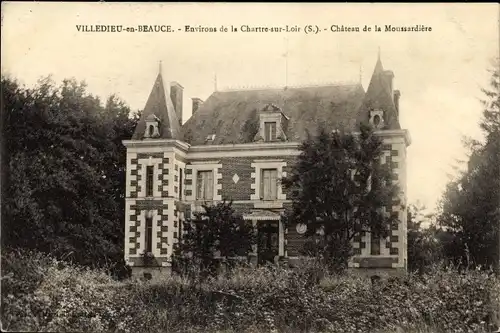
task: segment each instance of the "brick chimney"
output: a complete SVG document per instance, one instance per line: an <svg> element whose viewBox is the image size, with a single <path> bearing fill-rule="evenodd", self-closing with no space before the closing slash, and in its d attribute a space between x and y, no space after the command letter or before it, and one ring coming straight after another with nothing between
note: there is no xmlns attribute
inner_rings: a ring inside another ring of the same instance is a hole
<svg viewBox="0 0 500 333"><path fill-rule="evenodd" d="M182 116L183 104L183 88L179 83L175 82L171 82L170 87L170 95L175 111L180 123L181 126L183 118Z"/></svg>
<svg viewBox="0 0 500 333"><path fill-rule="evenodd" d="M199 98L196 97L192 98L192 114L196 114L194 113L202 106L203 102L204 101Z"/></svg>
<svg viewBox="0 0 500 333"><path fill-rule="evenodd" d="M396 110L398 118L399 118L399 102L401 94L399 90L395 90L394 93L393 97L394 99L394 103Z"/></svg>
<svg viewBox="0 0 500 333"><path fill-rule="evenodd" d="M392 71L388 70L384 71L384 76L389 86L390 90L391 97L393 94L393 85L394 73Z"/></svg>

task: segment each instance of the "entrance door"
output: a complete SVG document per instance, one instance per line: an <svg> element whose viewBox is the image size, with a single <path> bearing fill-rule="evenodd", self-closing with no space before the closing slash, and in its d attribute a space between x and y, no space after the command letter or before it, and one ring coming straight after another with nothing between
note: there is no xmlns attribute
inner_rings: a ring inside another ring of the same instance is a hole
<svg viewBox="0 0 500 333"><path fill-rule="evenodd" d="M257 242L258 260L258 264L263 265L267 263L274 263L274 258L278 255L279 251L279 228L278 221L259 221L258 226Z"/></svg>

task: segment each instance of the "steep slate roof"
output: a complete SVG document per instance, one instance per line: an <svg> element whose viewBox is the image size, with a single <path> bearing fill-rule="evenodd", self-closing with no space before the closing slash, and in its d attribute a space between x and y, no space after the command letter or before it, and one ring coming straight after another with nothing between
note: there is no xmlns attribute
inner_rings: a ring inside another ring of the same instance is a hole
<svg viewBox="0 0 500 333"><path fill-rule="evenodd" d="M327 129L343 129L347 131L356 130L361 122L368 122L370 109L382 108L385 112L385 119L386 129L400 129L390 85L379 57L366 94L361 84L319 86L295 88L249 90L214 92L183 126L184 140L193 145L202 145L206 143L206 137L215 133L215 139L209 144L231 144L252 142L259 126L259 113L267 104L272 103L278 106L289 119L285 134L289 141L303 141L306 137L306 130L313 134L318 128L319 123Z"/></svg>
<svg viewBox="0 0 500 333"><path fill-rule="evenodd" d="M258 113L268 104L272 103L281 108L282 112L289 118L288 125L285 133L289 141L300 141L306 138L306 129L313 134L319 123L328 128L354 128L358 110L363 100L364 90L360 84L352 85L338 85L280 89L251 90L216 92L207 99L202 106L184 125L185 140L190 141L192 145L204 144L208 135L215 134L215 138L210 144L223 144L252 142L259 125Z"/></svg>
<svg viewBox="0 0 500 333"><path fill-rule="evenodd" d="M358 122L367 122L369 119L369 111L373 109L380 109L384 110L384 118L386 125L386 129L400 129L396 107L394 103L394 98L391 86L391 79L386 75L390 72L393 75L390 71L384 71L381 60L379 56L369 85L359 115Z"/></svg>
<svg viewBox="0 0 500 333"><path fill-rule="evenodd" d="M161 72L160 72L157 77L154 84L139 121L132 137L132 140L142 140L146 128L146 118L153 114L160 119L160 126L159 130L161 139L182 139L182 130L172 102L170 96L170 94L166 93Z"/></svg>

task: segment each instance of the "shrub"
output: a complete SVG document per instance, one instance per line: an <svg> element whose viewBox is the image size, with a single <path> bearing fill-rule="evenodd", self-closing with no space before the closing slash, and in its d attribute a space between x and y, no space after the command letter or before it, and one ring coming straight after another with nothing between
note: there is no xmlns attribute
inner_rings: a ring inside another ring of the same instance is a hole
<svg viewBox="0 0 500 333"><path fill-rule="evenodd" d="M38 253L18 250L2 253L2 273L7 275L2 278L2 319L3 329L17 331L97 331L95 332L114 330L127 326L131 317L124 315L129 305L126 295L115 292L120 285L116 282L102 270L93 270L66 263Z"/></svg>
<svg viewBox="0 0 500 333"><path fill-rule="evenodd" d="M252 247L255 243L256 239L253 225L250 221L244 220L241 214L236 213L232 206L232 202L225 201L212 206L203 206L204 212L194 213L195 217L182 222L183 230L183 237L176 245L174 249L173 262L173 270L178 273L193 278L205 278L217 275L221 268L221 260L217 258L227 258L239 256L246 257L252 251Z"/></svg>
<svg viewBox="0 0 500 333"><path fill-rule="evenodd" d="M195 280L173 275L150 281L130 280L123 282L115 281L102 271L79 267L31 252L15 251L3 254L2 301L2 322L4 330L45 331L148 332L356 332L485 332L496 322L500 295L500 280L488 272L482 271L459 272L452 268L437 268L423 275L412 275L384 278L374 284L367 278L350 273L342 275L328 275L315 261L304 261L292 270L273 266L255 268L236 267L224 274L202 280Z"/></svg>

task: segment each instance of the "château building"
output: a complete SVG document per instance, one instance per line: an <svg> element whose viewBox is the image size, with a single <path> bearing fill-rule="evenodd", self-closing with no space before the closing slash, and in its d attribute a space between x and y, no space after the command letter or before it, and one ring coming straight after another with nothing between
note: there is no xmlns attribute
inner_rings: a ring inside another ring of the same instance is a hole
<svg viewBox="0 0 500 333"><path fill-rule="evenodd" d="M406 181L406 152L410 142L409 132L401 127L399 121L400 111L399 104L400 92L393 87L394 72L384 69L379 56L366 93L361 83L273 89L259 89L216 91L204 102L198 98L192 98L192 116L183 124L183 87L175 81L166 86L160 70L132 138L123 142L127 149L125 244L125 259L136 274L148 269L157 272L170 269L173 246L181 238L180 219L202 209L204 203L232 200L234 208L257 226L260 243L265 244L275 257L291 262L298 257L305 241L304 228L293 226L285 227L281 220L283 211L292 204L280 184L279 179L286 176L299 152L298 147L306 137L306 130L313 132L321 124L328 129L341 129L356 132L362 122L371 123L384 141L384 155L381 163L389 163L394 173L394 181L399 183L401 194L387 210L399 218L400 223L394 227L388 239L371 239L369 232L354 240L355 255L350 262L350 267L383 270L405 270L407 266ZM145 268L143 256L145 252L154 255L157 268ZM261 252L257 247L252 260L258 261Z"/></svg>

